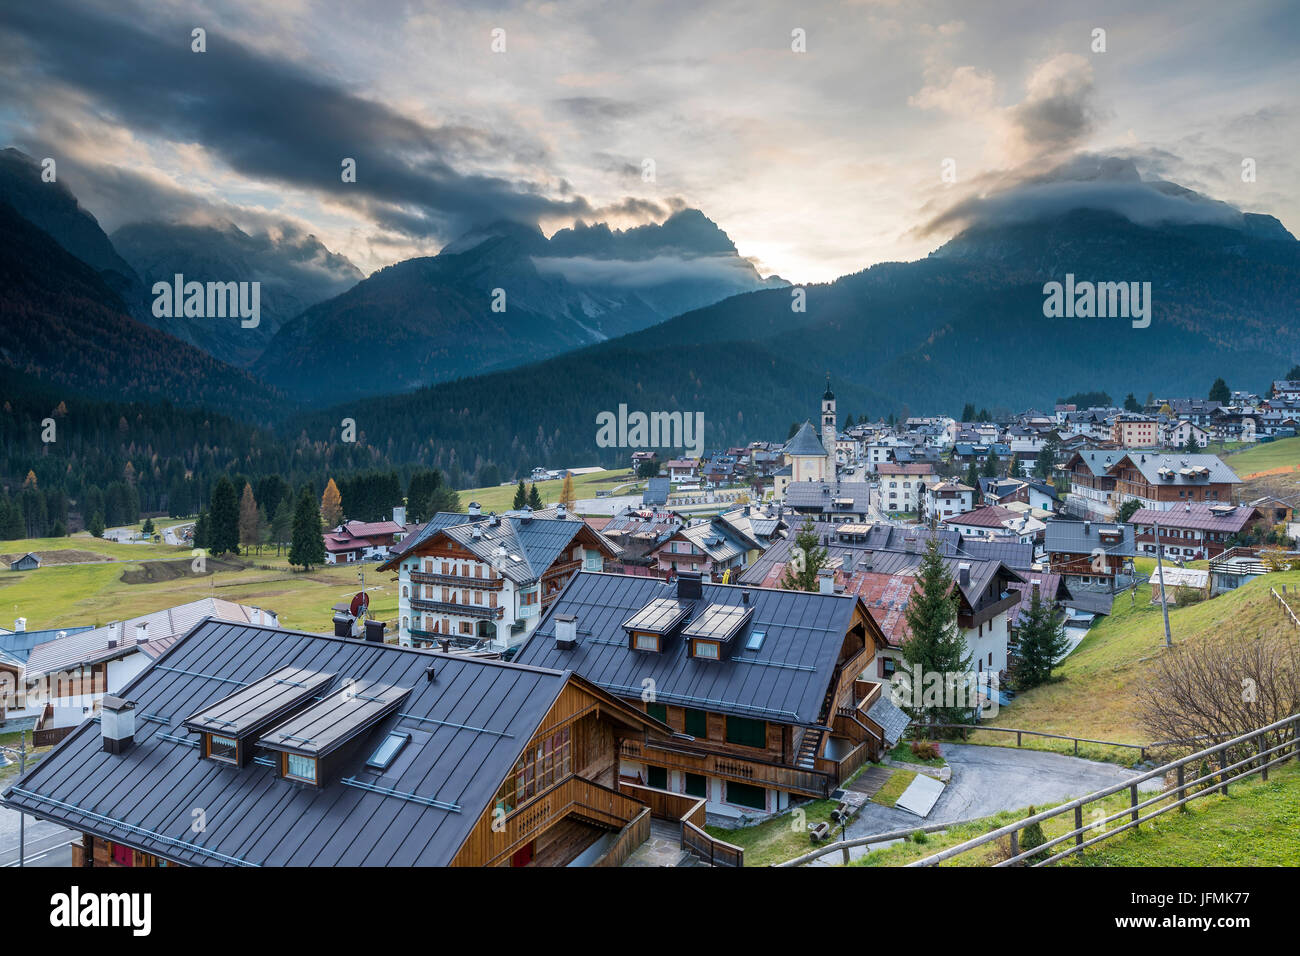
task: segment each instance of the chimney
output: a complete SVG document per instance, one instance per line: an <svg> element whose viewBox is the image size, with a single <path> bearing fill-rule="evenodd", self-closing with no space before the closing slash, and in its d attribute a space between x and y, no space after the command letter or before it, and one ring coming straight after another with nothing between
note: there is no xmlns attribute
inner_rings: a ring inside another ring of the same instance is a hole
<svg viewBox="0 0 1300 956"><path fill-rule="evenodd" d="M333 616L334 632L334 636L344 638L350 637L352 633L352 626L353 620L348 613L340 611Z"/></svg>
<svg viewBox="0 0 1300 956"><path fill-rule="evenodd" d="M556 509L556 514L558 519L565 519L567 516L567 510L563 502L557 504Z"/></svg>
<svg viewBox="0 0 1300 956"><path fill-rule="evenodd" d="M853 574L856 561L856 553L850 550L845 552L841 560L841 566L846 576Z"/></svg>
<svg viewBox="0 0 1300 956"><path fill-rule="evenodd" d="M966 562L961 562L958 568L958 583L964 587L970 584L970 564Z"/></svg>
<svg viewBox="0 0 1300 956"><path fill-rule="evenodd" d="M394 506L392 510L392 521L399 526L404 526L406 523L406 506Z"/></svg>
<svg viewBox="0 0 1300 956"><path fill-rule="evenodd" d="M444 639L439 642L441 649L443 653L450 653L451 643L449 639Z"/></svg>
<svg viewBox="0 0 1300 956"><path fill-rule="evenodd" d="M122 754L133 745L135 720L134 715L135 703L113 695L105 695L102 702L101 723L102 746L104 751L115 754Z"/></svg>
<svg viewBox="0 0 1300 956"><path fill-rule="evenodd" d="M149 639L148 634L148 622L140 622L135 625L136 639L136 644L142 644L147 643Z"/></svg>
<svg viewBox="0 0 1300 956"><path fill-rule="evenodd" d="M749 589L743 589L742 592L742 604L746 605L750 604L751 600L751 595Z"/></svg>
<svg viewBox="0 0 1300 956"><path fill-rule="evenodd" d="M481 505L475 501L469 504L468 509L468 515L475 517L480 516L481 512Z"/></svg>
<svg viewBox="0 0 1300 956"><path fill-rule="evenodd" d="M379 643L383 643L386 624L382 621L370 619L365 621L365 640L370 642Z"/></svg>
<svg viewBox="0 0 1300 956"><path fill-rule="evenodd" d="M556 615L554 619L555 631L555 645L557 649L570 650L577 646L577 616L570 614L564 615Z"/></svg>
<svg viewBox="0 0 1300 956"><path fill-rule="evenodd" d="M679 600L696 600L702 598L702 572L694 571L679 571L677 577L677 596Z"/></svg>
<svg viewBox="0 0 1300 956"><path fill-rule="evenodd" d="M22 617L15 619L15 632L22 632L26 631L27 619Z"/></svg>
<svg viewBox="0 0 1300 956"><path fill-rule="evenodd" d="M471 535L474 540L478 540L482 538L482 528L476 524L472 527L471 531Z"/></svg>
<svg viewBox="0 0 1300 956"><path fill-rule="evenodd" d="M823 568L818 573L818 585L819 593L824 594L833 594L835 581L833 570Z"/></svg>
<svg viewBox="0 0 1300 956"><path fill-rule="evenodd" d="M1091 525L1090 521L1085 520L1083 523L1083 530L1085 535L1089 534Z"/></svg>
<svg viewBox="0 0 1300 956"><path fill-rule="evenodd" d="M426 682L431 683L435 680L435 668L432 664L425 668Z"/></svg>
<svg viewBox="0 0 1300 956"><path fill-rule="evenodd" d="M1040 579L1034 578L1031 583L1032 588L1032 592L1039 592L1041 583Z"/></svg>

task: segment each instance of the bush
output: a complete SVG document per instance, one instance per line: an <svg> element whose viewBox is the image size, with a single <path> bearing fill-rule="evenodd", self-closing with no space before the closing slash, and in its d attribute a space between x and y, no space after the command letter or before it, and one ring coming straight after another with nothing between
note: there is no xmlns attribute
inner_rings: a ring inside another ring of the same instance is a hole
<svg viewBox="0 0 1300 956"><path fill-rule="evenodd" d="M1035 822L1028 825L1019 832L1019 848L1022 853L1042 846L1046 841L1040 822ZM1027 858L1020 862L1027 863L1036 862L1047 858L1050 854L1046 851L1042 851ZM1028 809L1028 817L1036 815L1036 808L1031 805Z"/></svg>
<svg viewBox="0 0 1300 956"><path fill-rule="evenodd" d="M911 751L914 757L921 760L936 760L941 759L941 752L938 744L927 741L913 741L910 746Z"/></svg>

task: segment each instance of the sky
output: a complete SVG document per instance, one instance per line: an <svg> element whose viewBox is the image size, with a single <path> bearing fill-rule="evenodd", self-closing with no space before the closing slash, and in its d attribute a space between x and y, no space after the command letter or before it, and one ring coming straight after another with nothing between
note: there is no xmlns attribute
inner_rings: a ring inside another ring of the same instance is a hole
<svg viewBox="0 0 1300 956"><path fill-rule="evenodd" d="M44 0L0 5L0 144L57 160L60 177L108 231L138 220L231 221L248 231L313 234L367 273L410 256L431 254L474 227L505 219L538 224L548 234L579 219L625 227L659 220L683 206L702 209L761 271L801 283L828 281L878 262L921 258L945 241L992 198L1084 156L1124 157L1147 179L1167 179L1247 211L1273 214L1294 232L1300 224L1299 20L1293 3L1151 2L1051 2L666 2L224 2ZM343 159L356 160L356 182L341 181ZM194 28L206 31L206 52L192 50ZM1242 161L1253 162L1254 179L1243 182Z"/></svg>

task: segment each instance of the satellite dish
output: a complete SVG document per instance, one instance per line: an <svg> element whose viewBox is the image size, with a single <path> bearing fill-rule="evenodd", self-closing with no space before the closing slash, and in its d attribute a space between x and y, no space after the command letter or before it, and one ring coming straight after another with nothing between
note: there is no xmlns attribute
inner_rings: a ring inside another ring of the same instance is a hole
<svg viewBox="0 0 1300 956"><path fill-rule="evenodd" d="M369 604L369 597L367 593L363 591L357 593L352 599L350 605L350 612L354 618L361 618L367 613Z"/></svg>

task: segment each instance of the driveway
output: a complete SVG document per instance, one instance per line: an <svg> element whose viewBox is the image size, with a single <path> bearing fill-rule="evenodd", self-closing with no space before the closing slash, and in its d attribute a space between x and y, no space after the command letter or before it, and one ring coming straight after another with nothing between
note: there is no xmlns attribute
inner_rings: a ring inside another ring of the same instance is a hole
<svg viewBox="0 0 1300 956"><path fill-rule="evenodd" d="M66 850L67 843L80 839L80 834L57 825L28 815L25 826L25 844L27 865L71 865L70 852ZM19 813L5 807L0 807L0 867L17 867L19 850ZM2 786L8 786L15 778L9 776Z"/></svg>
<svg viewBox="0 0 1300 956"><path fill-rule="evenodd" d="M934 823L951 822L989 816L1003 811L1059 803L1129 780L1138 772L1116 765L1035 750L942 743L942 751L952 770L952 779L926 819L902 810L868 802L847 829L847 839ZM1143 788L1159 789L1159 780L1149 781ZM860 847L851 856L862 855Z"/></svg>

